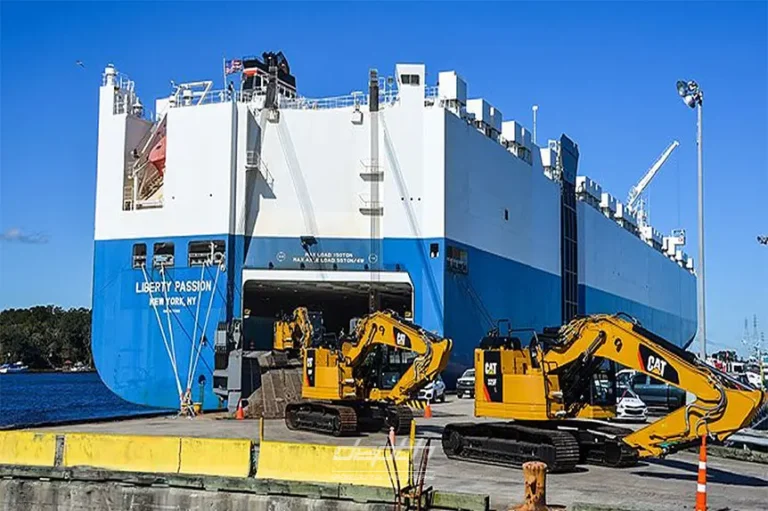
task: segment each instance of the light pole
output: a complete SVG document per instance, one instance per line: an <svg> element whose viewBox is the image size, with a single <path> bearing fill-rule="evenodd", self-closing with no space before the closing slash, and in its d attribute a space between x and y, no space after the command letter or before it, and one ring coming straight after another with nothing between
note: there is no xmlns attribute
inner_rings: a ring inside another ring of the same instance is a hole
<svg viewBox="0 0 768 511"><path fill-rule="evenodd" d="M537 142L537 117L538 105L533 105L532 109L533 115L533 144L535 145Z"/></svg>
<svg viewBox="0 0 768 511"><path fill-rule="evenodd" d="M692 81L678 81L676 85L678 93L688 107L697 109L697 141L698 163L698 274L697 282L698 332L700 340L701 357L702 361L706 361L706 318L705 295L705 268L704 245L703 164L702 110L703 100L703 93L696 82Z"/></svg>

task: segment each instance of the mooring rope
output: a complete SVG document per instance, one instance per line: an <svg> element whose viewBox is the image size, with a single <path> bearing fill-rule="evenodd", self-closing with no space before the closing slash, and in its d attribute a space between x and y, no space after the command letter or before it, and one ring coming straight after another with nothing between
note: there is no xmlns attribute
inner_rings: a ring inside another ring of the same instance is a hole
<svg viewBox="0 0 768 511"><path fill-rule="evenodd" d="M193 375L192 364L193 364L199 320L200 305L203 286L203 281L206 261L201 266L201 273L198 285L198 294L196 302L196 310L194 320L194 327L192 339L192 344L190 350L190 354L188 366L188 373L187 378L186 391L189 392L191 388ZM203 330L203 336L205 333Z"/></svg>
<svg viewBox="0 0 768 511"><path fill-rule="evenodd" d="M163 341L173 369L180 401L182 400L182 390L177 368L175 362L175 358L172 354L163 326L154 296L152 292L152 287L146 271L146 265L142 263L141 267L150 298L150 302L153 307Z"/></svg>
<svg viewBox="0 0 768 511"><path fill-rule="evenodd" d="M175 343L171 320L171 316L172 308L171 310L167 290L168 286L166 284L164 265L160 265L160 272L162 279L162 285L165 302L165 310L169 331L170 344L172 353L174 370L176 371L176 378L178 383L180 398L182 398L182 391L180 381L180 377L178 374L178 367L176 358Z"/></svg>
<svg viewBox="0 0 768 511"><path fill-rule="evenodd" d="M202 343L206 332L212 306L212 303L216 293L218 279L222 269L223 263L217 264L217 271L214 280L213 287L211 291L205 319L201 335L199 346L192 370L190 374L190 380L187 386L191 386L191 381L200 359L200 354L202 351Z"/></svg>

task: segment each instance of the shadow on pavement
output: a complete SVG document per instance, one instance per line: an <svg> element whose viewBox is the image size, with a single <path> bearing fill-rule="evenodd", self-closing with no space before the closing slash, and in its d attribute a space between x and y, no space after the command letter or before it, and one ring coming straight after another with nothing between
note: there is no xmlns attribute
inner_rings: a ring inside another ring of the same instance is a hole
<svg viewBox="0 0 768 511"><path fill-rule="evenodd" d="M678 460L664 459L662 460L648 460L651 465L653 465L687 471L684 473L657 472L639 471L634 473L642 477L650 477L666 479L673 479L691 481L697 481L698 466L698 462L694 463ZM707 482L733 485L755 487L768 487L768 480L757 477L737 474L709 467L707 469Z"/></svg>

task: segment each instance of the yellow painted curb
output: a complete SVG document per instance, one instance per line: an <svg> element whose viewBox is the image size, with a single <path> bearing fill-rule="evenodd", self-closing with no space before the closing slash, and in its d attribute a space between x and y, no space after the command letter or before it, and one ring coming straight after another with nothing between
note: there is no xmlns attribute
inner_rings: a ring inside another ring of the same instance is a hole
<svg viewBox="0 0 768 511"><path fill-rule="evenodd" d="M142 436L116 435L103 435L71 433L66 435L63 463L65 467L87 466L122 471L177 473L179 469L180 437Z"/></svg>
<svg viewBox="0 0 768 511"><path fill-rule="evenodd" d="M251 441L246 439L181 438L181 451L179 473L223 476L232 477L249 477L251 465Z"/></svg>
<svg viewBox="0 0 768 511"><path fill-rule="evenodd" d="M399 480L401 488L408 484L410 457L409 449L396 449L394 464L391 451L382 447L347 447L327 445L262 441L259 450L257 478L327 483L341 483L392 488L392 481Z"/></svg>
<svg viewBox="0 0 768 511"><path fill-rule="evenodd" d="M51 433L39 433L23 431L0 432L0 464L54 467L56 449L56 435Z"/></svg>

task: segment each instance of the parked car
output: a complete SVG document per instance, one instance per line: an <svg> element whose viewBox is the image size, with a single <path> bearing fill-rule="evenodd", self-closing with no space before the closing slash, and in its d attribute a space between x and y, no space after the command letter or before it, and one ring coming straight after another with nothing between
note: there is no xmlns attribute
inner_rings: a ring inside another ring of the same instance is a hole
<svg viewBox="0 0 768 511"><path fill-rule="evenodd" d="M445 394L446 386L441 377L439 376L433 381L419 391L419 399L431 402L445 402Z"/></svg>
<svg viewBox="0 0 768 511"><path fill-rule="evenodd" d="M629 369L619 371L616 375L617 381L617 387L622 390L628 388L632 389L639 398L646 404L648 408L662 408L671 411L676 409L684 405L686 401L686 392L679 388L663 382L643 373Z"/></svg>
<svg viewBox="0 0 768 511"><path fill-rule="evenodd" d="M475 369L467 369L457 381L456 389L457 391L457 397L460 399L466 396L470 398L474 398L475 388Z"/></svg>
<svg viewBox="0 0 768 511"><path fill-rule="evenodd" d="M619 399L617 401L616 414L616 420L621 420L645 422L647 419L647 406L631 388L626 388L621 390Z"/></svg>

